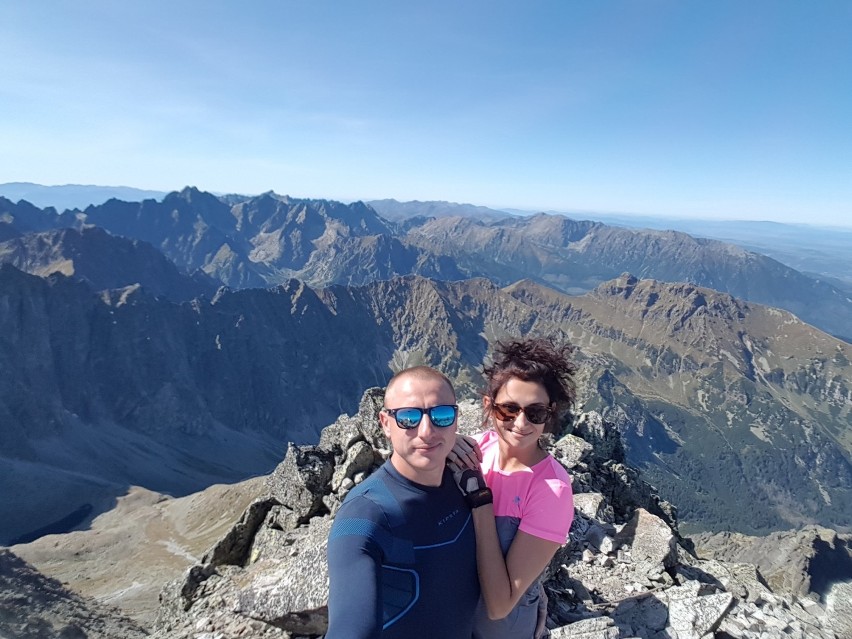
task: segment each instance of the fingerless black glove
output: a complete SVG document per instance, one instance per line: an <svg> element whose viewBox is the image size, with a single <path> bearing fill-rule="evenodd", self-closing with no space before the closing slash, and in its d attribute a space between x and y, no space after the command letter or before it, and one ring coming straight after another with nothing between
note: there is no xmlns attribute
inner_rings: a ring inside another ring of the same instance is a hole
<svg viewBox="0 0 852 639"><path fill-rule="evenodd" d="M473 509L493 502L493 497L491 489L487 487L483 476L480 470L476 469L465 468L454 472L454 478L468 505Z"/></svg>

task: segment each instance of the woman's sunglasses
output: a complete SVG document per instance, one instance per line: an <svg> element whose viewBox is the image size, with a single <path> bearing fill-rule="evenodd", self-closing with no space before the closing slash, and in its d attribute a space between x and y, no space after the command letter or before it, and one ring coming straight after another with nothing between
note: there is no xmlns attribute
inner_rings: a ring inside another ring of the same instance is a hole
<svg viewBox="0 0 852 639"><path fill-rule="evenodd" d="M428 414L431 423L436 427L443 428L451 426L456 420L458 409L458 405L439 405L428 408L407 407L392 409L384 409L384 412L394 418L399 427L405 429L412 429L418 426L424 414Z"/></svg>
<svg viewBox="0 0 852 639"><path fill-rule="evenodd" d="M493 412L500 421L514 421L520 413L524 413L528 421L534 424L544 424L552 414L552 410L549 406L539 403L530 405L523 407L515 403L492 403Z"/></svg>

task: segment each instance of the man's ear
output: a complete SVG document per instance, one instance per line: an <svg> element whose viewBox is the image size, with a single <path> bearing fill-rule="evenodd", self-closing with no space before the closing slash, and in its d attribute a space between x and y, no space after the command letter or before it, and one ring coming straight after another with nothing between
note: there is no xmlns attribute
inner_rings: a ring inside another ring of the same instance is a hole
<svg viewBox="0 0 852 639"><path fill-rule="evenodd" d="M388 415L382 410L379 414L379 418L382 429L385 436L390 440L390 429L391 425L389 423L390 416Z"/></svg>

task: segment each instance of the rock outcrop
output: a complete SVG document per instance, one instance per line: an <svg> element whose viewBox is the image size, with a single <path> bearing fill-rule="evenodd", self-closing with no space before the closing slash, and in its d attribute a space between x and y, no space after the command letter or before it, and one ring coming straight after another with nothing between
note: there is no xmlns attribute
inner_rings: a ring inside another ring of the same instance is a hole
<svg viewBox="0 0 852 639"><path fill-rule="evenodd" d="M673 639L807 637L831 639L852 636L852 617L849 613L849 583L835 583L822 600L815 592L774 592L755 565L700 559L690 552L691 543L678 535L676 512L618 458L617 450L608 445L607 425L591 413L581 418L579 431L607 451L608 457L599 457L593 444L571 433L549 444L552 453L572 473L576 495L575 520L568 543L559 550L544 575L552 637ZM161 595L161 608L154 636L158 639L222 638L245 636L288 638L321 637L326 625L328 580L325 558L326 541L332 518L347 492L388 458L389 448L376 419L382 396L381 388L366 391L356 416L343 416L324 430L317 446L291 446L283 463L268 477L265 494L259 496L232 530L181 578L167 585ZM474 402L461 405L460 432L476 431L482 415Z"/></svg>
<svg viewBox="0 0 852 639"><path fill-rule="evenodd" d="M146 631L114 609L71 592L59 582L44 576L23 560L8 550L0 550L0 637L11 639L135 639L147 636Z"/></svg>
<svg viewBox="0 0 852 639"><path fill-rule="evenodd" d="M811 592L825 597L834 583L852 578L852 534L840 534L833 530L815 526L809 526L798 530L776 532L763 537L754 537L731 532L697 535L694 539L696 551L699 556L730 562L743 562L756 565L773 591L800 596Z"/></svg>

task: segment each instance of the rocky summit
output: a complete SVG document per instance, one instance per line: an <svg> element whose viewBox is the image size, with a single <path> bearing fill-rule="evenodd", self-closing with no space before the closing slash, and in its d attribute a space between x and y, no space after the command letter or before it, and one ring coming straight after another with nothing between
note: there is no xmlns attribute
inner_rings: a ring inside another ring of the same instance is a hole
<svg viewBox="0 0 852 639"><path fill-rule="evenodd" d="M572 475L575 493L575 520L568 540L546 570L544 583L549 599L548 622L552 638L608 639L638 637L645 639L768 639L785 637L839 639L852 636L852 575L831 584L824 597L804 587L789 588L781 580L771 586L756 565L697 557L691 541L679 535L675 508L663 501L622 461L616 431L593 412L579 417L575 430L546 445ZM323 431L317 446L291 446L283 462L267 477L265 485L232 528L187 572L164 587L152 636L158 639L223 639L246 636L288 639L322 637L327 621L328 578L325 557L327 536L334 514L349 490L376 469L389 456L389 446L377 423L376 414L381 405L382 389L368 389L355 416L343 416ZM461 403L460 432L478 430L482 414L473 402Z"/></svg>

